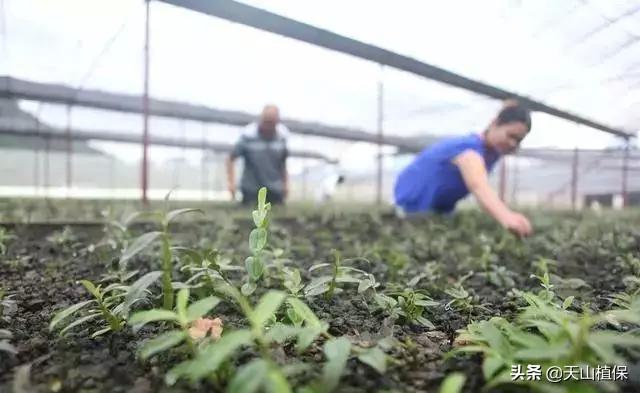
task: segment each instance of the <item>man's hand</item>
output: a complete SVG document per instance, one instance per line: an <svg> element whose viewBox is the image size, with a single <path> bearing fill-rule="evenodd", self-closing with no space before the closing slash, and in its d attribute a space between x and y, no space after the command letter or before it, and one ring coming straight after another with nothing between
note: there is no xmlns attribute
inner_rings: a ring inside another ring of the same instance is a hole
<svg viewBox="0 0 640 393"><path fill-rule="evenodd" d="M504 216L500 218L500 222L504 227L512 232L517 235L522 237L531 235L532 231L532 227L530 221L523 215L517 212L509 211Z"/></svg>

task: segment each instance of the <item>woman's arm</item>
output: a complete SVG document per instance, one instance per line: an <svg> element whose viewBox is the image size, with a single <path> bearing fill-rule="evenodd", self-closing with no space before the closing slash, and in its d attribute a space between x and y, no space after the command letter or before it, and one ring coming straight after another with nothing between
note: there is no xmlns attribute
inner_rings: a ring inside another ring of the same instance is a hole
<svg viewBox="0 0 640 393"><path fill-rule="evenodd" d="M528 235L532 231L531 226L527 218L520 214L513 211L506 206L490 186L484 161L481 155L475 151L471 150L467 150L455 157L452 162L460 169L463 179L469 191L473 194L484 209L501 224L508 229L520 235Z"/></svg>

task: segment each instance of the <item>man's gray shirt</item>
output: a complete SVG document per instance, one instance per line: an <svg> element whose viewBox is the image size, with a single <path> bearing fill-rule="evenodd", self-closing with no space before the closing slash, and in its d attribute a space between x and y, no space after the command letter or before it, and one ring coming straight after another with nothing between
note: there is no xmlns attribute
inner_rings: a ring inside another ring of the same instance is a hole
<svg viewBox="0 0 640 393"><path fill-rule="evenodd" d="M258 125L254 123L248 126L240 139L235 145L231 154L233 158L240 157L244 158L244 169L242 175L240 188L245 193L255 194L262 186L266 186L270 192L282 194L284 186L283 181L283 175L288 154L286 139L286 129L283 125L278 125L277 130L273 138L265 138L260 135L258 131Z"/></svg>

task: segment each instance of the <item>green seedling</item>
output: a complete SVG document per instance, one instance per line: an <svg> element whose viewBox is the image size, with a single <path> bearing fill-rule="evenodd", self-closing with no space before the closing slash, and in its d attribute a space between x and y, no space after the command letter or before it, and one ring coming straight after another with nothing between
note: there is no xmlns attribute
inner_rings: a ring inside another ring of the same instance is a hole
<svg viewBox="0 0 640 393"><path fill-rule="evenodd" d="M251 294L256 290L258 281L262 277L265 270L264 252L263 251L267 244L269 216L268 215L271 208L271 204L266 202L267 190L264 186L258 191L258 202L257 209L252 212L252 216L255 227L251 232L249 236L249 245L252 255L246 258L245 263L245 267L248 274L247 280L241 289L243 294L247 296Z"/></svg>
<svg viewBox="0 0 640 393"><path fill-rule="evenodd" d="M186 273L189 277L184 283L194 288L206 287L211 291L215 291L216 287L222 283L229 283L226 272L243 270L240 267L232 265L230 259L221 257L217 249L206 249L199 251L183 247L174 247L173 250L183 255L185 261L180 269L182 273Z"/></svg>
<svg viewBox="0 0 640 393"><path fill-rule="evenodd" d="M421 325L430 329L436 329L431 321L424 316L424 312L428 308L438 307L440 304L419 290L414 290L411 286L399 291L391 291L385 294L376 294L374 299L380 308L388 314L390 318L395 319L401 316L407 323L416 323Z"/></svg>
<svg viewBox="0 0 640 393"><path fill-rule="evenodd" d="M484 321L472 323L465 329L460 331L456 341L459 346L451 353L480 353L484 354L483 373L486 381L485 390L490 390L499 385L525 385L535 391L546 392L558 391L571 392L596 392L593 381L570 379L566 379L559 384L555 381L546 381L546 370L550 367L596 367L602 365L622 365L627 363L618 348L640 348L640 337L632 334L621 334L616 331L600 329L601 323L613 320L635 324L640 323L640 314L637 309L633 310L618 309L594 315L588 312L578 313L551 305L546 298L528 292L523 295L528 304L519 314L515 323L496 317ZM532 381L511 376L514 367L526 368L528 364L541 365L541 381ZM611 381L602 381L595 383L601 388L607 391L616 390L615 384Z"/></svg>
<svg viewBox="0 0 640 393"><path fill-rule="evenodd" d="M371 282L369 274L363 270L348 266L343 266L344 262L354 261L351 259L343 260L339 251L333 249L331 263L322 263L311 266L309 273L319 270L324 270L331 269L330 274L314 278L305 288L305 296L310 297L324 295L326 299L331 299L335 293L339 293L343 291L342 284L357 284L360 288L362 280L366 280L365 286Z"/></svg>
<svg viewBox="0 0 640 393"><path fill-rule="evenodd" d="M74 316L76 318L60 330L59 334L64 335L69 331L88 322L101 319L103 327L90 335L94 338L109 332L118 332L124 327L132 306L141 301L145 300L148 292L147 288L160 278L161 272L150 272L143 276L130 286L117 283L109 284L104 288L100 285L96 285L86 279L78 281L94 298L73 305L55 314L49 325L49 330L53 331Z"/></svg>
<svg viewBox="0 0 640 393"><path fill-rule="evenodd" d="M0 255L6 255L7 250L9 242L16 238L13 234L12 234L4 227L0 227Z"/></svg>
<svg viewBox="0 0 640 393"><path fill-rule="evenodd" d="M514 279L517 275L516 273L509 270L504 266L499 266L491 264L486 271L477 274L486 278L489 283L497 287L502 288L513 288L516 284Z"/></svg>
<svg viewBox="0 0 640 393"><path fill-rule="evenodd" d="M445 310L455 310L467 314L469 318L475 313L481 311L489 312L488 304L480 302L479 296L471 294L468 290L463 287L461 283L457 283L452 287L445 290L445 293L452 298L445 306Z"/></svg>
<svg viewBox="0 0 640 393"><path fill-rule="evenodd" d="M271 353L272 344L281 344L295 337L298 350L305 350L318 336L326 331L327 325L321 322L303 302L296 298L287 298L286 294L276 291L269 291L261 298L256 306L252 307L247 299L238 290L231 286L224 286L219 289L236 302L249 322L249 327L225 333L219 340L205 345L198 349L196 354L192 359L182 362L170 370L165 377L166 384L173 385L178 379L187 378L194 382L209 377L215 379L215 372L242 347L253 347L258 351L259 357L242 366L229 382L228 391L235 392L254 392L264 388L268 391L287 392L292 391L287 379L287 370L279 366ZM276 314L284 302L295 308L297 313L303 316L305 324L302 328L273 322L276 318Z"/></svg>
<svg viewBox="0 0 640 393"><path fill-rule="evenodd" d="M128 323L133 327L134 332L138 330L145 325L152 322L169 322L178 328L165 332L145 342L139 349L139 356L143 361L158 353L162 352L186 342L193 355L197 354L196 345L198 340L203 343L202 339L206 338L207 332L211 330L213 340L218 338L221 332L222 327L220 319L212 320L211 326L199 326L197 322L217 306L220 302L219 298L212 296L204 298L189 304L189 289L182 289L178 292L175 312L163 309L154 309L138 312L130 316Z"/></svg>

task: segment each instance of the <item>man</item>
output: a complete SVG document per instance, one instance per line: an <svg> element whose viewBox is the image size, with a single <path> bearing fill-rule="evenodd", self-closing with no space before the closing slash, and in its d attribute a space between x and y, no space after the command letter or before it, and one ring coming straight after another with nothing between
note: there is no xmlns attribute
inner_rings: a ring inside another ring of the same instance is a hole
<svg viewBox="0 0 640 393"><path fill-rule="evenodd" d="M228 188L231 194L232 200L236 199L235 169L234 162L237 157L243 157L244 165L240 186L243 205L251 205L256 203L258 190L264 186L268 189L267 198L268 202L279 204L283 203L288 193L288 176L286 166L286 160L288 156L286 141L288 130L280 121L279 108L274 105L266 105L263 110L258 123L249 124L245 129L226 162Z"/></svg>

